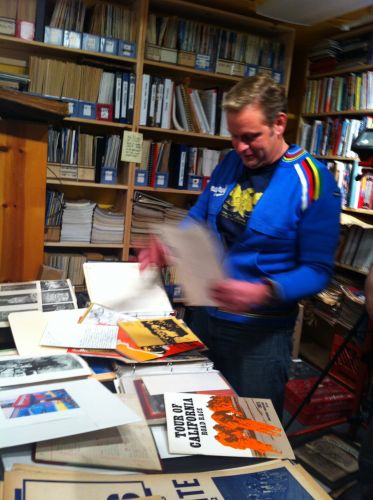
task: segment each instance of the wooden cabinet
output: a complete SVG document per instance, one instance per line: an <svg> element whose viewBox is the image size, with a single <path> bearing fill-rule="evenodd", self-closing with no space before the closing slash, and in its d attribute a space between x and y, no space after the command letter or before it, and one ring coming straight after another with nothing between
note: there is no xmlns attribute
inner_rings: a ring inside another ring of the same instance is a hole
<svg viewBox="0 0 373 500"><path fill-rule="evenodd" d="M47 124L27 122L12 120L0 120L0 277L0 282L16 282L36 279L40 271L40 267L43 261L44 223L46 179L47 133Z"/></svg>

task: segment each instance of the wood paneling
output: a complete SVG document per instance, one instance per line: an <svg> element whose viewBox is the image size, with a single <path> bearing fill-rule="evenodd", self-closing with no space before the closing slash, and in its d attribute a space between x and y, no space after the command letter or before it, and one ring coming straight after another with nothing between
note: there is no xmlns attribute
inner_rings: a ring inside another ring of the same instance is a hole
<svg viewBox="0 0 373 500"><path fill-rule="evenodd" d="M0 120L0 247L1 251L0 260L0 282L12 282L37 279L43 260L44 222L44 212L46 188L47 132L47 125L13 120Z"/></svg>

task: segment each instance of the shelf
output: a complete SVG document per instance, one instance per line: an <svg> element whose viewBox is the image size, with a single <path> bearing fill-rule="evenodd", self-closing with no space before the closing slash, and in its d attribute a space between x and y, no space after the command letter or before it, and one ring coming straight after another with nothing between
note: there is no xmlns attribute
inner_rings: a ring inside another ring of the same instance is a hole
<svg viewBox="0 0 373 500"><path fill-rule="evenodd" d="M144 72L160 72L159 69L164 74L165 69L167 71L167 75L176 78L181 76L185 77L191 77L193 81L197 80L208 81L211 83L212 80L217 83L225 83L232 84L236 83L242 79L241 77L219 73L211 72L195 69L191 67L161 62L148 59L144 59Z"/></svg>
<svg viewBox="0 0 373 500"><path fill-rule="evenodd" d="M166 129L155 127L139 126L139 131L153 136L156 134L166 135L172 138L173 137L189 139L200 139L204 141L204 142L209 141L226 144L226 143L231 144L231 138L229 137L213 135L193 132L174 130L176 129Z"/></svg>
<svg viewBox="0 0 373 500"><path fill-rule="evenodd" d="M339 268L348 270L366 276L368 275L368 272L360 269L355 268L351 266L344 264L343 264L336 262L335 265Z"/></svg>
<svg viewBox="0 0 373 500"><path fill-rule="evenodd" d="M363 72L371 70L373 70L373 64L366 64L362 65L355 65L348 68L337 69L329 72L321 73L314 75L309 75L307 78L308 80L319 79L326 77L341 75L356 72Z"/></svg>
<svg viewBox="0 0 373 500"><path fill-rule="evenodd" d="M356 160L356 158L352 158L344 157L333 155L318 155L314 154L313 157L317 159L327 160L346 161L352 161Z"/></svg>
<svg viewBox="0 0 373 500"><path fill-rule="evenodd" d="M151 191L154 193L164 193L185 194L189 194L192 196L198 196L203 192L201 191L192 191L189 189L185 189L163 188L155 188L147 186L134 186L135 191Z"/></svg>
<svg viewBox="0 0 373 500"><path fill-rule="evenodd" d="M373 215L373 210L367 209L361 209L349 208L348 207L341 209L345 212L348 212L361 214L366 215Z"/></svg>
<svg viewBox="0 0 373 500"><path fill-rule="evenodd" d="M363 110L354 110L334 111L328 112L306 113L302 113L301 117L306 118L316 118L320 117L337 116L357 116L372 115L373 113L373 109L365 109Z"/></svg>
<svg viewBox="0 0 373 500"><path fill-rule="evenodd" d="M77 117L70 117L63 118L63 122L75 123L80 124L87 125L91 125L95 127L95 128L100 127L111 128L124 129L128 129L128 130L132 129L132 125L130 124L125 124L117 122L113 122L109 121L101 120L85 119Z"/></svg>
<svg viewBox="0 0 373 500"><path fill-rule="evenodd" d="M97 243L74 242L67 242L69 241L64 242L62 241L57 242L53 242L45 241L44 244L45 247L70 248L115 248L122 249L124 244Z"/></svg>
<svg viewBox="0 0 373 500"><path fill-rule="evenodd" d="M47 179L47 184L52 185L70 186L81 187L87 187L96 189L127 190L128 186L124 184L103 184L85 181L76 181L63 179L59 178L60 179Z"/></svg>
<svg viewBox="0 0 373 500"><path fill-rule="evenodd" d="M114 55L95 52L78 49L73 49L57 45L52 45L37 41L31 41L11 36L4 35L0 35L0 41L2 48L5 48L13 50L18 49L28 53L57 56L57 54L66 58L78 60L83 60L88 63L90 59L99 60L104 64L106 61L112 63L112 62L125 63L133 65L136 63L136 59Z"/></svg>
<svg viewBox="0 0 373 500"><path fill-rule="evenodd" d="M196 196L200 195L202 191L195 191L179 189L167 188L157 188L145 186L134 186L135 191L145 191L157 193L165 193L182 194L187 195Z"/></svg>

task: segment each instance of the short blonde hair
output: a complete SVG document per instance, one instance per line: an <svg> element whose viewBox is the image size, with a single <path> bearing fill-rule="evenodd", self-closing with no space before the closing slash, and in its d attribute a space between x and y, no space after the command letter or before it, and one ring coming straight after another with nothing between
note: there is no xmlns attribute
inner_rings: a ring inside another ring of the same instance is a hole
<svg viewBox="0 0 373 500"><path fill-rule="evenodd" d="M259 105L262 109L265 116L266 120L269 125L273 124L279 112L287 113L287 100L284 87L275 82L268 74L259 74L254 76L243 79L236 84L228 91L223 100L222 106L225 111L229 111L238 112L248 105L255 104Z"/></svg>

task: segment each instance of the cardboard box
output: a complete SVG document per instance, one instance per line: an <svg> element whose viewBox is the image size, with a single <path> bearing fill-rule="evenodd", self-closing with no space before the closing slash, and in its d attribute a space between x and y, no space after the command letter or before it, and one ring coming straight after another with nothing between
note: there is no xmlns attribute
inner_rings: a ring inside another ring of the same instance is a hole
<svg viewBox="0 0 373 500"><path fill-rule="evenodd" d="M75 49L80 49L82 44L82 33L74 31L66 30L64 30L64 36L63 43L64 47Z"/></svg>
<svg viewBox="0 0 373 500"><path fill-rule="evenodd" d="M196 54L195 52L183 51L179 50L178 53L178 59L177 61L179 65L181 65L190 67L194 68L196 63Z"/></svg>
<svg viewBox="0 0 373 500"><path fill-rule="evenodd" d="M45 241L50 241L56 242L60 241L61 226L45 226Z"/></svg>
<svg viewBox="0 0 373 500"><path fill-rule="evenodd" d="M8 18L4 17L0 17L0 34L11 35L9 36L14 36L16 32L16 23L15 19Z"/></svg>
<svg viewBox="0 0 373 500"><path fill-rule="evenodd" d="M100 52L107 54L116 55L118 54L118 39L107 37L101 37L100 40Z"/></svg>
<svg viewBox="0 0 373 500"><path fill-rule="evenodd" d="M116 184L117 182L117 170L116 168L112 168L102 167L101 170L100 179L100 183L105 184Z"/></svg>
<svg viewBox="0 0 373 500"><path fill-rule="evenodd" d="M64 33L65 32L61 29L48 26L45 27L44 36L44 42L48 44L57 45L63 45Z"/></svg>
<svg viewBox="0 0 373 500"><path fill-rule="evenodd" d="M204 71L213 71L212 64L212 59L210 55L202 54L196 54L195 70L196 69Z"/></svg>
<svg viewBox="0 0 373 500"><path fill-rule="evenodd" d="M160 61L160 51L161 47L156 45L147 43L145 49L145 58L157 61Z"/></svg>
<svg viewBox="0 0 373 500"><path fill-rule="evenodd" d="M148 171L143 169L136 169L135 172L135 185L138 186L148 186Z"/></svg>
<svg viewBox="0 0 373 500"><path fill-rule="evenodd" d="M21 20L17 20L16 23L16 37L23 39L30 40L34 40L35 30L35 23L29 21Z"/></svg>
<svg viewBox="0 0 373 500"><path fill-rule="evenodd" d="M48 163L47 172L47 178L52 179L59 179L78 180L78 166L76 165L58 164Z"/></svg>
<svg viewBox="0 0 373 500"><path fill-rule="evenodd" d="M133 42L128 42L123 40L119 40L118 43L118 54L119 56L135 58L136 56L136 44Z"/></svg>
<svg viewBox="0 0 373 500"><path fill-rule="evenodd" d="M96 119L96 103L94 103L86 101L79 101L77 106L78 106L77 112L79 117L87 119Z"/></svg>
<svg viewBox="0 0 373 500"><path fill-rule="evenodd" d="M113 119L113 105L109 104L101 104L97 103L96 106L96 119L99 120L108 121L112 121Z"/></svg>
<svg viewBox="0 0 373 500"><path fill-rule="evenodd" d="M202 183L203 177L201 176L193 175L189 175L188 178L188 182L187 189L190 190L194 191L198 191L202 190Z"/></svg>
<svg viewBox="0 0 373 500"><path fill-rule="evenodd" d="M172 64L177 64L178 56L177 50L163 47L161 47L160 50L160 61Z"/></svg>
<svg viewBox="0 0 373 500"><path fill-rule="evenodd" d="M82 47L81 45L82 50L90 51L95 52L99 52L100 50L100 36L91 34L89 33L83 33L82 36Z"/></svg>
<svg viewBox="0 0 373 500"><path fill-rule="evenodd" d="M79 165L78 168L78 181L85 181L94 182L95 180L95 166L85 166Z"/></svg>
<svg viewBox="0 0 373 500"><path fill-rule="evenodd" d="M155 178L155 186L153 187L164 188L168 187L168 173L166 172L157 172Z"/></svg>

